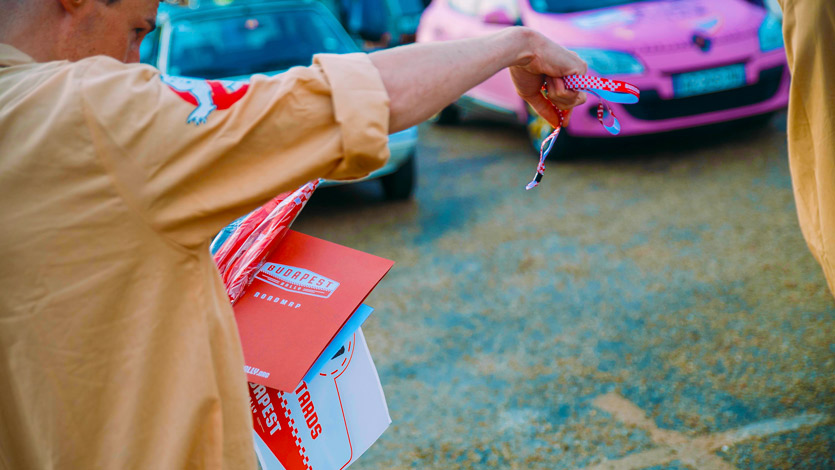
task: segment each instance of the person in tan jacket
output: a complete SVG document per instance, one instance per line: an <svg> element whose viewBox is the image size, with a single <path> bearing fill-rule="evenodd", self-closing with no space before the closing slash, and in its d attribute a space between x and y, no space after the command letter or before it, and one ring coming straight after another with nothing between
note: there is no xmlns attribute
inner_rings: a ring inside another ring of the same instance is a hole
<svg viewBox="0 0 835 470"><path fill-rule="evenodd" d="M831 0L779 0L783 11L783 30L788 63L792 75L787 126L790 170L800 226L810 251L822 267L831 293L835 296L835 113L832 108L835 104L835 53L830 49L835 42L835 3Z"/></svg>
<svg viewBox="0 0 835 470"><path fill-rule="evenodd" d="M586 72L585 62L527 28L512 28L479 39L398 48L371 54L319 55L311 66L273 77L261 76L208 93L209 82L161 76L155 68L137 64L141 39L153 28L159 0L0 0L0 295L0 469L172 469L195 468L254 469L256 465L241 348L231 307L208 249L210 238L228 223L280 193L318 177L337 179L361 177L386 163L388 134L420 123L499 70L509 66L520 94L549 121L557 123L556 113L539 91L544 80L555 105L567 110L584 101L584 94L565 90L560 76Z"/></svg>

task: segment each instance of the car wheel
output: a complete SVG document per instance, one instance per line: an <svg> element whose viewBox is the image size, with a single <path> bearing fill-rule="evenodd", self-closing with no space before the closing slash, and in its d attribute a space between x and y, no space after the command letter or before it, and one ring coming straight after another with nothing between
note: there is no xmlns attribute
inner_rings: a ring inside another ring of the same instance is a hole
<svg viewBox="0 0 835 470"><path fill-rule="evenodd" d="M752 128L757 128L766 127L770 125L772 120L777 113L776 111L766 113L742 119L743 124L748 126Z"/></svg>
<svg viewBox="0 0 835 470"><path fill-rule="evenodd" d="M531 144L535 151L539 153L543 141L549 136L553 129L549 123L537 114L528 106L527 131ZM566 129L562 129L556 141L548 157L555 160L559 159L562 160L567 158L571 150L572 140Z"/></svg>
<svg viewBox="0 0 835 470"><path fill-rule="evenodd" d="M460 121L461 117L461 110L457 105L453 103L442 110L436 115L435 122L441 125L452 125L456 124Z"/></svg>
<svg viewBox="0 0 835 470"><path fill-rule="evenodd" d="M414 154L412 154L400 168L394 172L390 174L382 176L380 179L386 200L404 200L410 198L413 192L416 182L416 167Z"/></svg>

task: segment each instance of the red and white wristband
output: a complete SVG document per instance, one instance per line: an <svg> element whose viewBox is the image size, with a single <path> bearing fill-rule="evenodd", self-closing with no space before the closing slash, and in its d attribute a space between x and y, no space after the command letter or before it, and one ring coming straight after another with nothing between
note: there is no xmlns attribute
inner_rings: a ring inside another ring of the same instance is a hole
<svg viewBox="0 0 835 470"><path fill-rule="evenodd" d="M570 75L562 78L567 89L571 90L584 91L597 97L599 101L597 112L598 119L602 126L610 133L614 135L618 134L621 129L620 124L609 104L611 102L623 104L633 104L638 102L640 95L640 90L635 86L626 82L588 75ZM534 188L541 182L545 169L545 160L550 152L562 127L566 112L558 109L552 104L560 119L560 123L549 136L542 141L540 148L540 157L536 173L532 181L526 187L526 191ZM547 96L546 87L543 83L542 93Z"/></svg>

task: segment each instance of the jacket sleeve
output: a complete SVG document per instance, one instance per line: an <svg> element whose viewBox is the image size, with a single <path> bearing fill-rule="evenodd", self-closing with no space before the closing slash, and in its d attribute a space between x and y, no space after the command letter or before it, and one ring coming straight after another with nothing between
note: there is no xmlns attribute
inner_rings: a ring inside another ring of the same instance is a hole
<svg viewBox="0 0 835 470"><path fill-rule="evenodd" d="M311 67L297 67L274 77L255 75L247 82L210 81L166 76L149 66L123 64L107 58L88 59L80 84L85 116L98 153L122 193L151 226L186 247L203 243L228 223L280 193L295 188L314 178L349 179L361 177L382 166L388 158L389 99L378 72L365 54L317 55Z"/></svg>

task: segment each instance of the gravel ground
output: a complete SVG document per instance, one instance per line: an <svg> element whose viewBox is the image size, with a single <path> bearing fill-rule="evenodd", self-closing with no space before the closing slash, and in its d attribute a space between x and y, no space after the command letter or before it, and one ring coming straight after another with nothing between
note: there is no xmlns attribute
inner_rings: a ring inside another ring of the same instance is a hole
<svg viewBox="0 0 835 470"><path fill-rule="evenodd" d="M321 189L295 225L297 230L397 261L395 267L366 301L377 310L363 327L386 393L394 424L355 465L355 469L426 468L646 468L835 469L835 307L820 270L808 252L797 225L787 163L785 115L779 115L764 127L736 126L671 136L592 145L570 161L550 162L543 183L533 191L523 191L535 170L535 156L521 127L473 119L455 127L422 126L419 150L419 187L412 202L383 202L377 182Z"/></svg>

